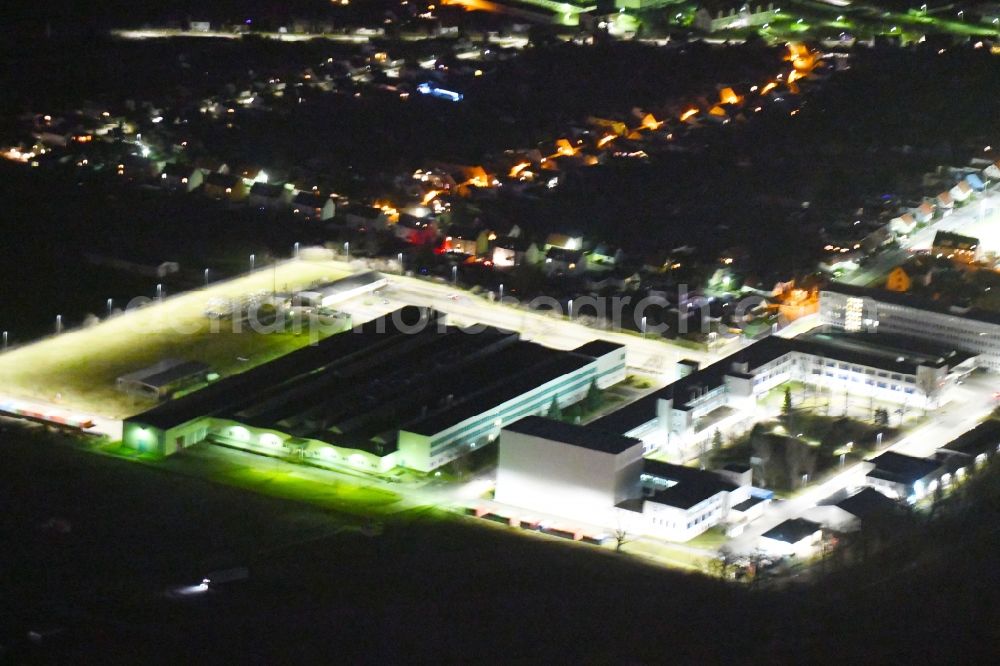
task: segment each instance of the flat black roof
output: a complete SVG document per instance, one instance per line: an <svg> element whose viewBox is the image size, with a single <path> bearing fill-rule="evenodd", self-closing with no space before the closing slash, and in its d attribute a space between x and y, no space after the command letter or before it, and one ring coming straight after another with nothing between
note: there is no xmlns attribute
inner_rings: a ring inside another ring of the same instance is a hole
<svg viewBox="0 0 1000 666"><path fill-rule="evenodd" d="M1000 326L1000 312L989 311L978 308L968 308L954 307L950 305L912 294L858 286L835 282L820 291L836 293L841 295L871 298L878 301L960 318L970 319Z"/></svg>
<svg viewBox="0 0 1000 666"><path fill-rule="evenodd" d="M820 524L812 521L801 518L793 518L783 522L762 534L763 537L791 544L797 543L802 540L812 535L823 527Z"/></svg>
<svg viewBox="0 0 1000 666"><path fill-rule="evenodd" d="M596 359L620 350L625 349L623 345L600 339L591 341L580 346L573 350L574 353L585 355Z"/></svg>
<svg viewBox="0 0 1000 666"><path fill-rule="evenodd" d="M867 476L905 485L910 485L938 471L941 467L941 463L932 459L914 457L888 451L870 460L875 466Z"/></svg>
<svg viewBox="0 0 1000 666"><path fill-rule="evenodd" d="M974 457L982 453L996 453L998 445L1000 445L1000 420L988 420L956 438L941 448L946 451Z"/></svg>
<svg viewBox="0 0 1000 666"><path fill-rule="evenodd" d="M547 350L547 354L550 358L513 376L502 377L499 382L494 379L484 389L464 397L462 401L450 408L405 425L401 430L427 436L433 435L506 402L535 388L593 363L593 359L572 353Z"/></svg>
<svg viewBox="0 0 1000 666"><path fill-rule="evenodd" d="M348 356L378 340L385 341L404 333L393 323L393 318L387 315L368 322L350 332L333 335L318 342L241 373L226 378L180 398L169 401L140 414L127 418L127 422L136 422L166 430L208 415L215 415L294 377L317 369L337 358ZM401 309L399 320L408 323L418 322L421 317L435 323L441 315L435 311L427 311L412 305Z"/></svg>
<svg viewBox="0 0 1000 666"><path fill-rule="evenodd" d="M730 492L737 489L737 486L712 472L651 459L643 459L643 474L675 483L664 490L657 491L649 500L658 503L676 507L686 510L706 500L723 491Z"/></svg>
<svg viewBox="0 0 1000 666"><path fill-rule="evenodd" d="M571 424L538 416L528 416L506 426L502 430L548 439L606 453L617 454L642 444L640 440L602 431L591 427Z"/></svg>
<svg viewBox="0 0 1000 666"><path fill-rule="evenodd" d="M900 507L897 503L885 495L870 487L867 487L835 504L835 506L863 520L900 511Z"/></svg>

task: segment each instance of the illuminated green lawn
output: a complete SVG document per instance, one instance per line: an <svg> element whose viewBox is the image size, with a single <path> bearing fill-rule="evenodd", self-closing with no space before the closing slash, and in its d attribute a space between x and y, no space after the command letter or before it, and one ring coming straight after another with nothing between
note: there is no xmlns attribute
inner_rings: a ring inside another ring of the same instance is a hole
<svg viewBox="0 0 1000 666"><path fill-rule="evenodd" d="M127 396L115 389L116 377L171 357L204 362L222 376L242 371L304 346L311 341L308 333L295 334L288 332L261 334L246 330L236 332L228 321L216 326L203 314L209 301L216 298L234 298L271 289L273 283L279 290L304 287L315 282L335 280L345 276L346 272L332 264L302 261L282 264L274 272L266 270L183 294L86 328L51 337L0 355L0 390L3 394L55 403L101 416L119 418L147 409L152 403Z"/></svg>
<svg viewBox="0 0 1000 666"><path fill-rule="evenodd" d="M244 467L226 471L211 477L213 481L280 498L311 503L345 513L360 515L384 513L397 505L400 498L395 493L377 488L356 485L342 480L318 481L305 478L293 472Z"/></svg>

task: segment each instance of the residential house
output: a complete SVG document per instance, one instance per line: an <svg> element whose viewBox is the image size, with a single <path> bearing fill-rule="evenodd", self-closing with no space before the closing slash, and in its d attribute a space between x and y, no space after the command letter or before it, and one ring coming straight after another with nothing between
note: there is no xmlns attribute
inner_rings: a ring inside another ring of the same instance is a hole
<svg viewBox="0 0 1000 666"><path fill-rule="evenodd" d="M473 256L479 256L488 252L491 232L487 230L456 226L452 225L444 239L441 248L446 253L463 254Z"/></svg>
<svg viewBox="0 0 1000 666"><path fill-rule="evenodd" d="M619 249L613 249L606 245L602 244L598 244L587 253L587 262L589 270L613 270L620 263L623 258L623 252Z"/></svg>
<svg viewBox="0 0 1000 666"><path fill-rule="evenodd" d="M925 201L912 211L913 216L918 224L925 224L931 222L933 219L935 211L935 207L932 203Z"/></svg>
<svg viewBox="0 0 1000 666"><path fill-rule="evenodd" d="M207 196L220 200L235 202L245 201L248 197L249 190L243 180L237 176L223 173L214 172L206 175L203 182L203 193Z"/></svg>
<svg viewBox="0 0 1000 666"><path fill-rule="evenodd" d="M938 194L935 199L937 205L937 209L941 212L942 216L948 215L954 207L954 200L950 193L945 191Z"/></svg>
<svg viewBox="0 0 1000 666"><path fill-rule="evenodd" d="M546 252L543 267L544 272L548 275L556 274L569 275L578 275L586 272L587 268L587 255L581 250L562 249L553 247Z"/></svg>
<svg viewBox="0 0 1000 666"><path fill-rule="evenodd" d="M206 176L211 173L229 174L230 170L229 166L220 160L209 157L202 157L195 160L194 165L197 168L202 171L202 175Z"/></svg>
<svg viewBox="0 0 1000 666"><path fill-rule="evenodd" d="M292 213L306 220L315 221L325 221L333 218L336 211L335 201L330 197L325 197L313 191L303 190L294 195L290 204Z"/></svg>
<svg viewBox="0 0 1000 666"><path fill-rule="evenodd" d="M985 185L978 175L974 173L970 173L965 176L965 181L971 186L973 190L977 192L981 192L985 190Z"/></svg>
<svg viewBox="0 0 1000 666"><path fill-rule="evenodd" d="M960 203L969 199L973 193L973 189L970 183L965 180L961 180L948 191L953 200Z"/></svg>
<svg viewBox="0 0 1000 666"><path fill-rule="evenodd" d="M896 235L908 235L914 231L918 222L912 213L905 213L894 218L890 222L890 230Z"/></svg>
<svg viewBox="0 0 1000 666"><path fill-rule="evenodd" d="M985 178L990 181L996 181L1000 180L1000 160L982 169L982 173Z"/></svg>
<svg viewBox="0 0 1000 666"><path fill-rule="evenodd" d="M292 192L287 188L282 185L272 183L256 182L251 186L248 197L249 206L261 212L276 212L287 208L291 198Z"/></svg>
<svg viewBox="0 0 1000 666"><path fill-rule="evenodd" d="M532 244L525 239L507 236L497 239L493 242L491 260L495 267L500 268L507 268L519 265L524 261L526 252Z"/></svg>
<svg viewBox="0 0 1000 666"><path fill-rule="evenodd" d="M574 236L558 233L551 233L546 238L542 249L547 251L552 248L571 250L578 250L582 248L582 237Z"/></svg>
<svg viewBox="0 0 1000 666"><path fill-rule="evenodd" d="M433 242L437 235L437 226L433 217L419 217L406 213L401 213L398 222L392 227L396 237L408 243L415 245L421 245Z"/></svg>
<svg viewBox="0 0 1000 666"><path fill-rule="evenodd" d="M387 214L381 209L377 207L354 205L348 207L344 212L344 220L347 226L357 229L366 230L379 230L387 227L389 220Z"/></svg>
<svg viewBox="0 0 1000 666"><path fill-rule="evenodd" d="M168 163L164 167L160 175L160 183L162 188L172 191L181 191L190 192L201 186L203 182L203 174L201 170L193 167L176 163Z"/></svg>

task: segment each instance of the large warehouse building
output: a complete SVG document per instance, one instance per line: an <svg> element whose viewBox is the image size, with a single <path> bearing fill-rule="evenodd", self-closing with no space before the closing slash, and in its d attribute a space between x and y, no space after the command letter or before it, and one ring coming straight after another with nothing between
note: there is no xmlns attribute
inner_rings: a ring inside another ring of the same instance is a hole
<svg viewBox="0 0 1000 666"><path fill-rule="evenodd" d="M563 407L581 400L595 383L601 389L625 379L625 349L618 345L594 341L567 353L520 340L519 334L489 328L473 332L445 325L442 313L408 307L288 355L126 420L123 441L131 447L167 455L205 439L261 453L297 455L321 465L348 466L382 473L398 466L426 472L433 470L496 438L503 426L526 415L546 412L554 401Z"/></svg>

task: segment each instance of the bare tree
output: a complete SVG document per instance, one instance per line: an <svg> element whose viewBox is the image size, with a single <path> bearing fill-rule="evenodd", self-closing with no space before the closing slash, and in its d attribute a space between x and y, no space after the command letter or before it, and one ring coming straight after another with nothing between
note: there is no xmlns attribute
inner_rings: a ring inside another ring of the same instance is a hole
<svg viewBox="0 0 1000 666"><path fill-rule="evenodd" d="M631 536L625 527L619 525L614 532L614 536L616 544L615 548L616 552L621 552L623 546L631 540Z"/></svg>

